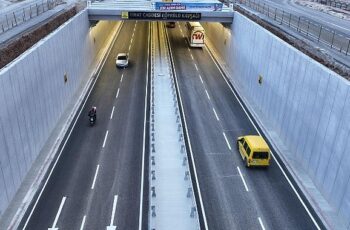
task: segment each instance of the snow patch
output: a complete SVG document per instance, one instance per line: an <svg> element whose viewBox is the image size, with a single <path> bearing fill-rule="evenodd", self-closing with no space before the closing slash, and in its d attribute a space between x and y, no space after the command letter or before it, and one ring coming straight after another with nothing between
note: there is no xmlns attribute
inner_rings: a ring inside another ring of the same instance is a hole
<svg viewBox="0 0 350 230"><path fill-rule="evenodd" d="M320 4L320 3L307 0L293 0L296 4L300 4L299 5L308 7L318 11L326 13L342 19L349 20L350 22L350 12L334 7L326 5ZM350 2L350 0L342 0L345 2Z"/></svg>

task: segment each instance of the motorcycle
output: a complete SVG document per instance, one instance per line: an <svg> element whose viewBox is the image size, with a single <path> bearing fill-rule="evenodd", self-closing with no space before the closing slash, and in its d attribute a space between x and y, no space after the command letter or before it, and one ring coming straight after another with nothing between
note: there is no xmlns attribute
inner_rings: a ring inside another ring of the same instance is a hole
<svg viewBox="0 0 350 230"><path fill-rule="evenodd" d="M97 119L93 116L91 116L89 117L90 125L91 126L93 126L95 124L96 120Z"/></svg>

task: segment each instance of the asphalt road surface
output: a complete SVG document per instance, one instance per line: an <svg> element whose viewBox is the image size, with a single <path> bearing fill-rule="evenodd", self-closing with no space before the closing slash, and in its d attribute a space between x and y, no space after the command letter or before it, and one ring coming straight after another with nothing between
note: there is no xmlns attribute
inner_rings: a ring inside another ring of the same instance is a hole
<svg viewBox="0 0 350 230"><path fill-rule="evenodd" d="M221 230L245 229L316 229L315 225L294 192L274 160L268 169L246 169L236 147L236 138L241 135L256 134L255 130L213 61L205 48L193 48L189 49L185 37L185 26L181 24L182 32L177 22L176 28L168 30L171 45L174 57L176 73L182 98L191 143L197 169L198 179L201 191L209 229Z"/></svg>
<svg viewBox="0 0 350 230"><path fill-rule="evenodd" d="M25 229L39 230L54 227L61 229L104 229L108 226L117 226L117 229L137 229L139 222L140 196L142 155L143 151L145 100L146 90L148 47L148 22L125 22L101 72L94 88L81 114L69 140L53 173ZM130 60L129 68L124 69L117 69L115 65L115 59L117 52L129 52ZM94 127L89 126L87 112L93 106L97 106L97 122Z"/></svg>

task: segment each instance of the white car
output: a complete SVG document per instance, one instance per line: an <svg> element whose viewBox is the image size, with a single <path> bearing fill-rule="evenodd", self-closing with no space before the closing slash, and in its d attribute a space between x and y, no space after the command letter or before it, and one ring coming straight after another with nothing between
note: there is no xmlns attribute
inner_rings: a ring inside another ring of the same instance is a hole
<svg viewBox="0 0 350 230"><path fill-rule="evenodd" d="M128 60L129 58L127 53L119 53L116 58L116 66L120 68L124 68L128 66Z"/></svg>

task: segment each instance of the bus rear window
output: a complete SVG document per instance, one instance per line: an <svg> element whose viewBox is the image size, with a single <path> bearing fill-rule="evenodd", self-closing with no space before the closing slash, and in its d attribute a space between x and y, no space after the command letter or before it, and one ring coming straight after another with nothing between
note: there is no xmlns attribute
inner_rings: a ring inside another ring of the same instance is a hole
<svg viewBox="0 0 350 230"><path fill-rule="evenodd" d="M254 152L253 154L253 158L256 159L268 159L268 154L269 156L268 152Z"/></svg>

